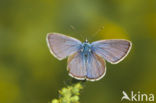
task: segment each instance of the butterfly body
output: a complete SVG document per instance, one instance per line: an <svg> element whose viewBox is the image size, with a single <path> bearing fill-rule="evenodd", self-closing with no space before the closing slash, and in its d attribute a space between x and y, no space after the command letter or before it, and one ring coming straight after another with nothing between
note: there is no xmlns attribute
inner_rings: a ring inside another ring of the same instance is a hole
<svg viewBox="0 0 156 103"><path fill-rule="evenodd" d="M131 48L132 44L130 41L122 39L118 39L104 40L96 41L92 43L89 43L86 39L86 41L82 43L82 42L76 39L62 34L56 33L51 33L47 35L47 41L50 51L57 59L61 60L67 57L68 57L68 62L67 69L69 72L69 74L70 76L79 80L84 80L95 81L100 79L105 75L106 71L106 65L105 60L113 64L116 64L123 60L128 54Z"/></svg>
<svg viewBox="0 0 156 103"><path fill-rule="evenodd" d="M87 43L89 42L85 42L82 44L82 49L81 50L83 57L84 55L84 57L86 61L88 57L90 52L91 52L91 44Z"/></svg>

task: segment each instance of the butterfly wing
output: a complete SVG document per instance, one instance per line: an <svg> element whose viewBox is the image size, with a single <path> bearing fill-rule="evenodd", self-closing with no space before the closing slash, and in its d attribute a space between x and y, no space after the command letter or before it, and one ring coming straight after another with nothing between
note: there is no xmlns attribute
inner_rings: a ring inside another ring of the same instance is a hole
<svg viewBox="0 0 156 103"><path fill-rule="evenodd" d="M67 57L68 56L73 54L79 50L80 50L81 46L81 42L78 40L74 38L68 36L62 35L64 34L54 33L50 33L48 34L47 35L47 43L51 53L58 59L61 60Z"/></svg>
<svg viewBox="0 0 156 103"><path fill-rule="evenodd" d="M86 79L90 81L95 81L100 79L105 75L106 71L106 66L105 62L103 58L93 53L89 53L86 65L87 75L86 74Z"/></svg>
<svg viewBox="0 0 156 103"><path fill-rule="evenodd" d="M86 79L90 81L93 81L101 79L105 74L106 72L106 67L105 62L103 58L95 54L90 53L87 58L86 60L88 61L85 61L85 56L84 58L83 52L78 52L76 53L71 56L69 56L68 61L68 66L67 66L69 73L70 76L77 79L82 80Z"/></svg>
<svg viewBox="0 0 156 103"><path fill-rule="evenodd" d="M70 76L80 80L84 80L86 76L86 70L85 63L82 52L76 52L76 53L68 57L68 64L67 68L69 72L69 74Z"/></svg>
<svg viewBox="0 0 156 103"><path fill-rule="evenodd" d="M93 52L102 57L109 62L113 64L116 64L123 60L128 54L131 48L132 44L130 41L121 39L113 39L111 40L103 40L94 42L91 44L92 46L91 48Z"/></svg>

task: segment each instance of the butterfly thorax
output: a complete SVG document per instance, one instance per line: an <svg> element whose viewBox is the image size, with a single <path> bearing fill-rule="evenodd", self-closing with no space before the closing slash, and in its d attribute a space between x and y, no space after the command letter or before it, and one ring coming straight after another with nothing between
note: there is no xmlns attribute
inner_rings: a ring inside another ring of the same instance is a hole
<svg viewBox="0 0 156 103"><path fill-rule="evenodd" d="M83 55L87 60L87 58L91 51L91 46L88 42L84 42L82 46L82 47L81 51Z"/></svg>

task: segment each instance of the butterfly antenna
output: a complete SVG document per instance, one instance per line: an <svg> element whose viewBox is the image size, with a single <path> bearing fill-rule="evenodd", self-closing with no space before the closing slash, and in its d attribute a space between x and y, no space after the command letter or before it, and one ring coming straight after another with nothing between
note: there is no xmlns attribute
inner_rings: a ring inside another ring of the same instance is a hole
<svg viewBox="0 0 156 103"><path fill-rule="evenodd" d="M95 38L96 35L104 29L104 26L101 27L92 35L91 40Z"/></svg>
<svg viewBox="0 0 156 103"><path fill-rule="evenodd" d="M71 29L75 31L76 31L76 32L80 37L83 41L84 39L84 38L82 34L78 32L76 28L72 25L70 25Z"/></svg>

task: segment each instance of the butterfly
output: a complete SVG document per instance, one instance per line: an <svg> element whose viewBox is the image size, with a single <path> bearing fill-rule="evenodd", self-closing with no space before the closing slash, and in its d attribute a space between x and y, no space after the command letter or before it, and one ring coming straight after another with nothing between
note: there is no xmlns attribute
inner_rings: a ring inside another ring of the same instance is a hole
<svg viewBox="0 0 156 103"><path fill-rule="evenodd" d="M96 81L101 79L106 73L106 65L105 60L113 64L116 64L123 60L128 54L130 52L132 45L132 44L129 40L119 39L112 39L96 41L91 43L91 45L86 39L86 41L82 43L82 42L72 37L64 35L65 34L55 33L48 33L46 38L49 49L52 55L58 59L59 60L66 59L64 58L68 57L68 62L67 60L68 65L67 66L67 70L69 71L69 75L74 78L80 80Z"/></svg>

